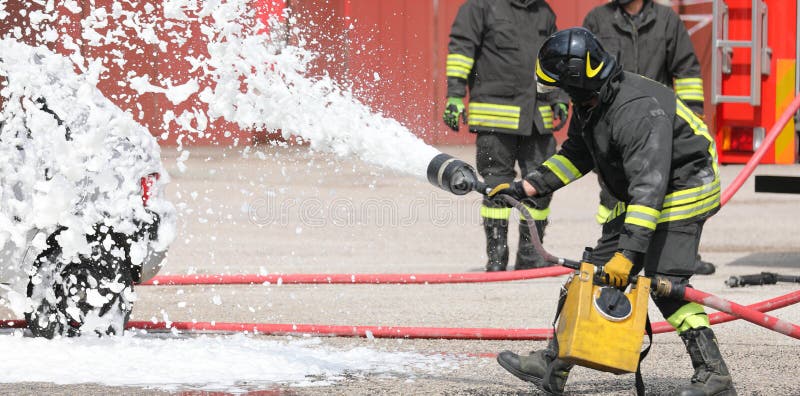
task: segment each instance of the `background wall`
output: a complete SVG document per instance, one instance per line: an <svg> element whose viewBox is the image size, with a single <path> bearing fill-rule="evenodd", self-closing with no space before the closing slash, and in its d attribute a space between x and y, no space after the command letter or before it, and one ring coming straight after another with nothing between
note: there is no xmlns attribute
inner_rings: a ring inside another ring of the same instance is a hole
<svg viewBox="0 0 800 396"><path fill-rule="evenodd" d="M315 63L312 74L329 74L342 83L351 86L358 97L377 111L397 119L429 143L442 144L471 143L475 137L464 129L455 134L441 123L441 114L445 100L446 80L444 73L450 26L463 0L285 0L296 19L295 24L309 40L306 46L318 50L321 55ZM131 45L79 46L81 55L101 57L104 53L123 52L127 63L104 62L107 77L99 82L99 88L122 108L129 111L165 144L190 144L217 145L246 144L263 137L265 131L242 131L230 123L216 122L197 132L180 137L176 121L165 123L164 118L170 111L177 115L203 105L195 96L175 107L163 94L147 93L134 97L132 89L117 84L118 80L134 71L138 75L146 74L179 85L198 75L199 71L191 71L185 56L202 54L205 47L197 33L197 39L170 46L166 51L160 51L139 38L137 32L122 26ZM81 12L72 12L59 5L55 7L63 17L49 22L62 36L81 37L81 20L87 17L88 4L111 9L112 3L120 3L123 8L136 11L154 24L163 24L162 1L117 2L110 0L80 0ZM556 13L558 28L579 26L585 14L595 6L606 2L602 0L561 0L549 2ZM0 33L14 31L23 40L31 41L36 32L26 28L27 18L21 16L22 9L27 13L45 6L24 0L7 0L6 7L11 23L0 25ZM705 77L710 70L710 24L693 36L703 67ZM259 13L280 11L280 0L252 0ZM676 9L690 15L710 14L710 4L701 3ZM199 29L193 25L177 25L158 29L159 36L167 37L170 29ZM73 52L65 48L65 40L58 40L52 48L64 54ZM289 43L296 42L296 38L288 37ZM108 32L118 27L109 26Z"/></svg>

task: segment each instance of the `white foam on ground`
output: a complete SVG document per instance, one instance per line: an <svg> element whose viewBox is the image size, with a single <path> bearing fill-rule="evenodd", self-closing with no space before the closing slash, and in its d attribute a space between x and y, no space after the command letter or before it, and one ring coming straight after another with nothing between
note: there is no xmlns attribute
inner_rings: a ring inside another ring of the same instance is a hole
<svg viewBox="0 0 800 396"><path fill-rule="evenodd" d="M0 383L27 382L48 382L58 384L96 383L112 386L139 386L168 390L197 389L213 391L240 392L273 388L277 386L312 386L329 385L348 376L380 376L412 378L416 375L456 368L456 360L451 357L404 352L386 352L364 347L341 349L323 346L318 338L278 341L243 335L164 339L129 335L102 339L89 337L49 340L23 337L18 333L0 337Z"/></svg>

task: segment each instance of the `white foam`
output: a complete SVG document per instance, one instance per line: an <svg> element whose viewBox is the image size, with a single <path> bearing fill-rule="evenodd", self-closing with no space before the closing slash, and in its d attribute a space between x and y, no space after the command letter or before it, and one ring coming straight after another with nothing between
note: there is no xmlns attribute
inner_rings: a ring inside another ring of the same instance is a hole
<svg viewBox="0 0 800 396"><path fill-rule="evenodd" d="M405 352L386 352L364 347L340 349L322 345L319 339L313 338L288 341L279 341L242 335L163 339L128 335L120 337L98 339L90 337L49 340L13 336L0 336L0 383L27 382L47 382L59 384L96 383L113 386L142 386L168 390L195 389L235 392L269 388L285 384L292 386L327 385L342 379L344 375L381 375L407 378L422 374L452 370L458 362L452 357Z"/></svg>

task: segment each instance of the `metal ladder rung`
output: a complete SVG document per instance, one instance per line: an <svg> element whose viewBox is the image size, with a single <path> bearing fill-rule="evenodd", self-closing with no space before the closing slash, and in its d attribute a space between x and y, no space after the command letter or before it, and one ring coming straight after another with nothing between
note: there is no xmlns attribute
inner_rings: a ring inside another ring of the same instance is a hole
<svg viewBox="0 0 800 396"><path fill-rule="evenodd" d="M717 47L728 48L752 48L754 44L753 41L737 40L717 40L716 43Z"/></svg>
<svg viewBox="0 0 800 396"><path fill-rule="evenodd" d="M724 95L716 95L716 99L719 101L724 101L730 103L750 103L752 97L748 96L744 96Z"/></svg>

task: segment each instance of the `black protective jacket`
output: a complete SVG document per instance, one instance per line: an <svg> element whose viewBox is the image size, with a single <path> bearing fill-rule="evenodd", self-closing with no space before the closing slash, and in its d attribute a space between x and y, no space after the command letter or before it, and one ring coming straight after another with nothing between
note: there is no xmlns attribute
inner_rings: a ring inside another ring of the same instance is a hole
<svg viewBox="0 0 800 396"><path fill-rule="evenodd" d="M544 0L467 0L460 8L451 29L447 61L447 97L465 97L469 86L470 98L468 116L470 132L494 132L529 136L535 127L540 134L552 134L553 116L550 105L556 100L565 103L569 100L563 95L537 96L535 74L535 62L539 49L547 37L556 31L555 14Z"/></svg>
<svg viewBox="0 0 800 396"><path fill-rule="evenodd" d="M583 25L597 36L606 51L614 56L625 70L642 75L674 88L677 95L697 113L703 114L703 84L700 66L691 41L685 26L678 15L669 7L655 3L651 0L645 0L642 10L637 16L629 16L615 1L594 8L584 19Z"/></svg>
<svg viewBox="0 0 800 396"><path fill-rule="evenodd" d="M537 190L539 194L548 194L595 169L610 193L627 205L624 229L620 238L619 248L645 253L655 227L667 227L702 220L714 214L719 209L720 189L715 143L701 119L667 87L644 77L624 71L621 81L613 82L616 93L592 110L577 107L571 121L567 139L559 152L525 177Z"/></svg>

